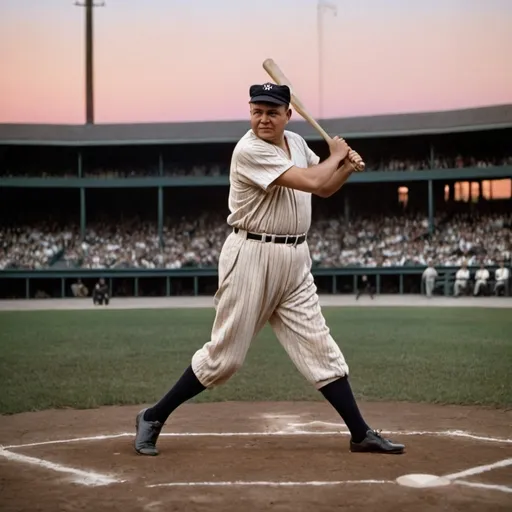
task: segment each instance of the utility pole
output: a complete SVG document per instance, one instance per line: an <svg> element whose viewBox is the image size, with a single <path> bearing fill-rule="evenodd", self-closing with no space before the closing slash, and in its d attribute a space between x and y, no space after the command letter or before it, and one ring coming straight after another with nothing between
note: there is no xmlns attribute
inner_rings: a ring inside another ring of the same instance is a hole
<svg viewBox="0 0 512 512"><path fill-rule="evenodd" d="M85 38L86 58L85 81L86 103L86 124L94 124L94 86L93 63L94 52L93 51L93 8L105 6L105 2L94 3L94 0L84 0L83 4L75 0L74 6L85 7L86 11L85 26Z"/></svg>
<svg viewBox="0 0 512 512"><path fill-rule="evenodd" d="M324 53L323 44L322 15L323 11L328 10L332 11L334 16L337 17L337 7L335 4L322 0L318 0L317 7L317 36L318 40L317 44L318 56L318 115L319 119L322 119L323 113L323 56Z"/></svg>

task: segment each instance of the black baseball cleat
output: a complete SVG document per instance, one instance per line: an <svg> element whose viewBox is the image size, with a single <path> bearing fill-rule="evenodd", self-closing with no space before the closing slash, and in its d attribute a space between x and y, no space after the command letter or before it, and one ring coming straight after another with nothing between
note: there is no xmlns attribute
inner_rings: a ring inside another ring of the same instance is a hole
<svg viewBox="0 0 512 512"><path fill-rule="evenodd" d="M136 435L134 445L136 452L143 455L157 456L159 452L156 447L156 443L163 427L163 423L156 421L148 421L144 419L144 414L147 409L143 409L138 414L136 418Z"/></svg>
<svg viewBox="0 0 512 512"><path fill-rule="evenodd" d="M406 447L402 444L394 443L389 440L384 438L380 435L380 431L368 430L365 437L361 442L357 443L350 441L350 452L382 453L389 454L402 454Z"/></svg>

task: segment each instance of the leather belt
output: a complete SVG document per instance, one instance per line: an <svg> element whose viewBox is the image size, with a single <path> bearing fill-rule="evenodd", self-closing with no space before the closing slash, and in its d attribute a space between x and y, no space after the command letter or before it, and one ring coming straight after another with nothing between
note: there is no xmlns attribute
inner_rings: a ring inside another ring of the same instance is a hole
<svg viewBox="0 0 512 512"><path fill-rule="evenodd" d="M249 239L256 240L264 242L271 242L275 243L282 244L298 245L303 243L306 239L306 235L293 236L285 235L280 235L258 234L254 233L246 232L246 238ZM235 235L241 230L238 228L234 228Z"/></svg>

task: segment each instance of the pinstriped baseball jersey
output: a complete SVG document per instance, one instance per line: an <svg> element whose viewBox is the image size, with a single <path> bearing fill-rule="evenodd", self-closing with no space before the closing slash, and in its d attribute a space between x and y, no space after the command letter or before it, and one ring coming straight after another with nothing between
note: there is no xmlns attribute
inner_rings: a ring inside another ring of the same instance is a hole
<svg viewBox="0 0 512 512"><path fill-rule="evenodd" d="M258 233L293 235L306 233L310 229L311 219L311 194L304 192L273 185L272 182L294 165L301 168L306 168L318 164L319 158L307 145L304 139L296 133L285 131L285 135L291 154L291 160L284 150L257 137L251 129L241 139L235 147L231 163L230 180L229 208L231 213L228 217L228 224L247 231Z"/></svg>
<svg viewBox="0 0 512 512"><path fill-rule="evenodd" d="M349 370L341 350L332 337L322 314L313 277L310 271L311 261L307 242L295 245L259 241L246 238L246 231L259 233L293 235L308 232L311 219L311 195L306 193L270 184L293 165L304 168L318 163L319 159L307 146L302 137L291 132L285 132L291 156L279 148L257 138L250 130L239 142L234 151L230 174L229 223L240 230L229 235L221 251L219 262L219 284L215 299L216 314L210 340L192 356L192 369L204 387L212 387L224 383L242 366L252 341L268 321L275 334L297 368L309 382L319 388L348 374Z"/></svg>

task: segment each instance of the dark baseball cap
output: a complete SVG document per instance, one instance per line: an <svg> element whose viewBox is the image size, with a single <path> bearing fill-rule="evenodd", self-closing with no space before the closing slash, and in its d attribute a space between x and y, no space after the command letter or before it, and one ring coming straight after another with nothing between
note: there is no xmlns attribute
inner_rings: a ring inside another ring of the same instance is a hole
<svg viewBox="0 0 512 512"><path fill-rule="evenodd" d="M285 85L278 85L273 83L267 82L268 83L252 85L249 92L250 96L250 102L254 103L258 102L271 103L279 105L289 105L291 97L291 95L289 87Z"/></svg>

